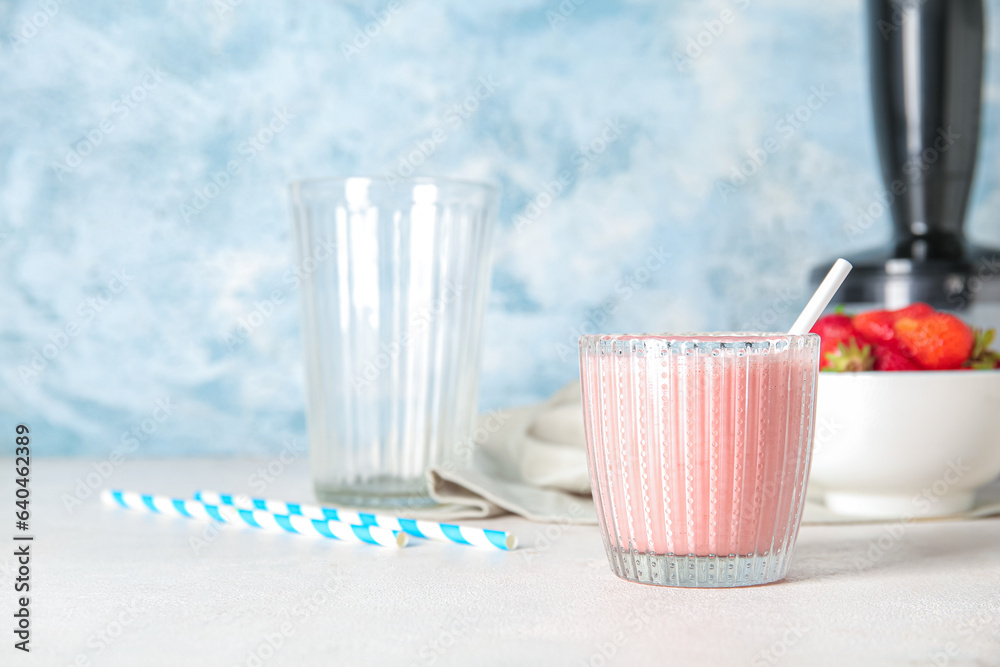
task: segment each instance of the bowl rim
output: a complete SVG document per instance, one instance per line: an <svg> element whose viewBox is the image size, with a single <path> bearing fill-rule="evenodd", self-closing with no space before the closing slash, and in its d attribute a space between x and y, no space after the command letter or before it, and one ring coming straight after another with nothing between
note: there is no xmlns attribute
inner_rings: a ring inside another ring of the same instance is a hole
<svg viewBox="0 0 1000 667"><path fill-rule="evenodd" d="M896 377L911 374L916 374L942 376L989 375L996 375L1000 374L1000 369L965 369L931 370L926 369L916 370L884 371L878 371L874 370L866 371L828 371L824 369L819 372L818 377L823 377L846 376L850 377L869 376L885 376Z"/></svg>

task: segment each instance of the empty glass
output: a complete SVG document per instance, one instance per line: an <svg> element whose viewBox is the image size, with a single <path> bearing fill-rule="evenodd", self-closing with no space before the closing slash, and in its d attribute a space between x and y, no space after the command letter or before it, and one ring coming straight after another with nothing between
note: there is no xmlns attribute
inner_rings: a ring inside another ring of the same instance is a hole
<svg viewBox="0 0 1000 667"><path fill-rule="evenodd" d="M290 186L301 280L302 327L307 379L307 415L311 465L317 497L324 502L365 507L416 507L434 504L427 493L426 470L453 458L457 444L470 437L476 416L482 325L489 280L490 237L498 203L498 190L482 183L423 178L392 180L357 177L299 182Z"/></svg>

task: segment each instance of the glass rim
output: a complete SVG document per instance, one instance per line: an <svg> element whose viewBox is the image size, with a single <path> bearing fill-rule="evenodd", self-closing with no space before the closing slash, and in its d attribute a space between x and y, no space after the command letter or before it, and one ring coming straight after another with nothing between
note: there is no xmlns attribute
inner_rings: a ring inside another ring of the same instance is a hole
<svg viewBox="0 0 1000 667"><path fill-rule="evenodd" d="M412 176L395 178L395 183L404 183L446 185L475 188L499 194L500 190L499 185L489 182L472 179L462 178L430 176ZM366 179L372 182L377 182L387 186L390 180L384 175L362 174L340 175L299 179L289 182L288 186L291 191L302 188L313 188L345 183L349 180L356 179Z"/></svg>
<svg viewBox="0 0 1000 667"><path fill-rule="evenodd" d="M651 334L647 333L625 334L610 333L590 334L583 334L578 338L581 345L589 342L614 341L628 342L633 341L674 342L750 341L782 339L792 340L797 339L819 338L819 334L812 333L798 334L790 334L786 332L695 332Z"/></svg>

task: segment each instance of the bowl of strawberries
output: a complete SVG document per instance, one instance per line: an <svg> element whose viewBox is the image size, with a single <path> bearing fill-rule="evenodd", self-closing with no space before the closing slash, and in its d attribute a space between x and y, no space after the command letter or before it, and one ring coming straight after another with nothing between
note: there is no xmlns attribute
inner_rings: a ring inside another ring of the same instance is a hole
<svg viewBox="0 0 1000 667"><path fill-rule="evenodd" d="M895 311L879 310L851 315L840 311L820 318L811 331L821 336L821 358L817 394L816 434L810 478L811 492L820 492L827 506L836 513L860 517L906 519L947 515L966 511L974 505L976 490L1000 476L1000 355L990 348L995 332L972 329L957 316L917 303Z"/></svg>

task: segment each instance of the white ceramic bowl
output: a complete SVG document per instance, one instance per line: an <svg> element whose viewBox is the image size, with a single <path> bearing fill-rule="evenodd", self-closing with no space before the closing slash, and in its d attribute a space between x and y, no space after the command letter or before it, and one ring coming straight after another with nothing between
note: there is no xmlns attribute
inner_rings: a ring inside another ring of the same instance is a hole
<svg viewBox="0 0 1000 667"><path fill-rule="evenodd" d="M1000 370L835 373L821 372L818 379L816 437L810 476L810 491L821 491L829 508L837 513L871 518L903 518L939 516L966 510L973 506L975 489L994 480L1000 473Z"/></svg>

